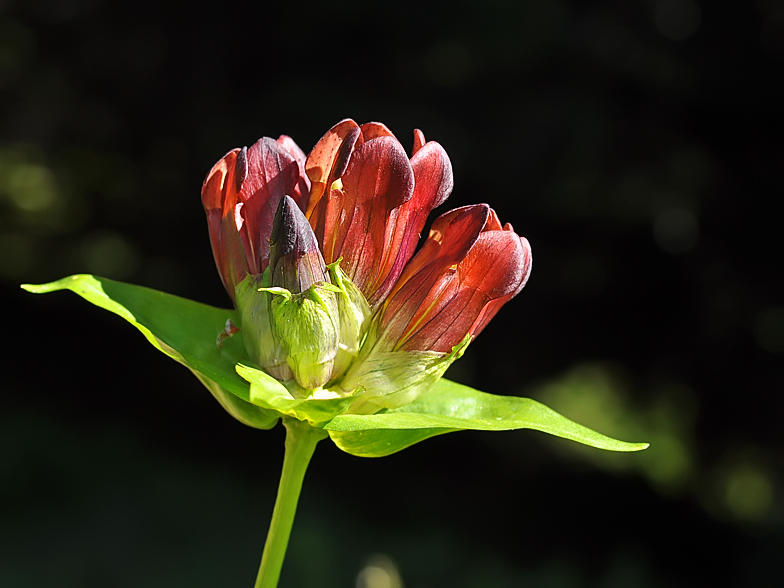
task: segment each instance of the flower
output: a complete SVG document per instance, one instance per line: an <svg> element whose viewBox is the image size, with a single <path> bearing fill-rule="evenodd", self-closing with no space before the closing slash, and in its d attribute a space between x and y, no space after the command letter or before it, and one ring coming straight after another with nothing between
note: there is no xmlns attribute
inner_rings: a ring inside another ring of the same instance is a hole
<svg viewBox="0 0 784 588"><path fill-rule="evenodd" d="M453 188L452 164L443 148L416 130L411 158L388 128L380 123L357 124L345 119L328 131L306 157L289 137L263 138L249 148L233 149L212 168L201 189L214 256L221 278L238 311L243 340L251 360L300 398L327 392L336 397L353 397L351 412L369 413L410 403L432 386L507 301L523 289L531 269L531 248L485 204L461 207L437 217L420 251L415 251L430 212L445 201Z"/></svg>
<svg viewBox="0 0 784 588"><path fill-rule="evenodd" d="M452 431L534 429L599 448L615 451L639 451L648 444L617 441L573 422L532 399L488 394L441 377L506 302L522 290L531 271L531 247L485 203L457 208L437 217L419 251L415 251L429 214L447 199L453 187L451 163L442 147L415 130L411 158L385 125L343 120L327 132L306 157L290 137L262 138L249 148L231 150L210 170L201 192L215 261L235 309L218 308L144 287L81 273L45 284L22 286L34 294L68 290L130 322L156 348L191 371L229 414L244 424L265 431L281 420L287 429L287 453L305 438L310 452L315 442L327 436L345 453L366 457L387 456L426 439Z"/></svg>

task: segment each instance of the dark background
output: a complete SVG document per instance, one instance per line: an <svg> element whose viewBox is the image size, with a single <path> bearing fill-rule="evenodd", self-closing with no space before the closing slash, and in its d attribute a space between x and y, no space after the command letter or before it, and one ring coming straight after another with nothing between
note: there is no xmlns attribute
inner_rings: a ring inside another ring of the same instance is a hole
<svg viewBox="0 0 784 588"><path fill-rule="evenodd" d="M410 149L415 126L446 147L455 168L455 191L445 208L486 201L532 243L535 261L531 280L520 296L506 306L448 375L489 392L531 396L609 435L653 444L644 454L606 454L532 432L462 433L435 438L389 458L363 461L322 442L308 474L281 586L347 587L375 553L394 561L407 588L780 586L784 580L784 370L784 306L781 264L784 3L774 0L723 2L676 0L582 2L562 0L439 2L214 3L212 7L176 1L0 0L0 268L5 348L0 440L0 585L11 587L248 587L255 577L282 460L283 429L259 433L232 420L188 372L154 350L131 326L67 293L36 297L17 289L20 282L47 282L71 273L89 272L153 287L216 305L229 305L212 260L199 192L203 176L226 151L266 135L290 134L306 152L331 125L343 118L384 121Z"/></svg>

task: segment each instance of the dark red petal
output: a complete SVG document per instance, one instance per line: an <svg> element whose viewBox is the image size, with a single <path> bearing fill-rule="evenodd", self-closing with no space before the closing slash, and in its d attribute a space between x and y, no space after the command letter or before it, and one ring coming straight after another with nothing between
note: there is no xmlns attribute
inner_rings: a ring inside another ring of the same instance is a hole
<svg viewBox="0 0 784 588"><path fill-rule="evenodd" d="M202 191L202 204L206 210L218 209L223 210L224 205L229 189L234 190L234 197L236 193L234 177L235 164L237 156L240 151L238 147L229 152L215 164L207 175L203 182Z"/></svg>
<svg viewBox="0 0 784 588"><path fill-rule="evenodd" d="M453 189L453 177L451 163L445 151L438 143L429 142L410 159L415 182L413 197L390 217L391 233L395 236L384 266L378 274L384 278L375 288L374 299L371 304L381 303L393 288L404 268L413 255L430 212L445 201Z"/></svg>
<svg viewBox="0 0 784 588"><path fill-rule="evenodd" d="M524 248L521 240L515 233L504 231L488 231L480 234L474 246L449 277L449 296L441 295L428 300L428 311L414 328L408 330L400 344L400 350L429 350L447 353L468 334L476 336L502 305L516 293L527 276L530 257Z"/></svg>
<svg viewBox="0 0 784 588"><path fill-rule="evenodd" d="M323 195L336 179L342 176L354 148L362 142L361 131L357 123L350 119L345 119L334 126L320 139L311 151L306 160L305 169L307 176L311 182L311 190L306 215L311 221L312 226L316 226L311 216L314 210L319 204Z"/></svg>
<svg viewBox="0 0 784 588"><path fill-rule="evenodd" d="M236 212L237 221L244 248L249 270L253 274L261 274L266 267L269 256L269 240L272 230L273 219L282 196L294 194L300 178L297 161L277 141L265 136L247 150L247 174L238 198L242 205Z"/></svg>
<svg viewBox="0 0 784 588"><path fill-rule="evenodd" d="M531 248L528 242L525 238L520 237L520 241L524 256L523 263L523 275L517 287L513 292L492 301L486 305L471 327L470 332L474 338L479 334L505 303L518 294L526 284L531 272L532 264Z"/></svg>
<svg viewBox="0 0 784 588"><path fill-rule="evenodd" d="M412 157L426 144L424 133L418 129L414 129L414 143L412 149Z"/></svg>
<svg viewBox="0 0 784 588"><path fill-rule="evenodd" d="M388 220L397 213L396 209L412 198L414 186L414 177L408 158L399 142L392 137L383 136L364 143L354 151L342 179L343 190L334 190L330 193L332 212L329 216L324 206L325 223L323 232L316 225L316 233L325 255L325 261L330 264L342 256L341 268L370 301L378 285L383 283L390 265L386 260L398 250L399 235L394 232L394 223Z"/></svg>
<svg viewBox="0 0 784 588"><path fill-rule="evenodd" d="M433 209L439 206L448 198L454 186L453 174L451 162L446 152L441 145L435 142L429 142L417 151L411 159L411 164L414 172L416 184L414 199L425 204L420 207Z"/></svg>
<svg viewBox="0 0 784 588"><path fill-rule="evenodd" d="M205 179L202 188L202 201L207 217L211 244L216 264L223 283L231 297L234 301L234 287L249 272L238 230L235 223L234 211L238 196L236 163L241 150L235 149L225 155L211 170Z"/></svg>
<svg viewBox="0 0 784 588"><path fill-rule="evenodd" d="M487 220L489 208L481 204L456 209L441 215L434 223L429 236L422 248L408 264L388 299L383 312L381 327L384 338L394 344L404 342L430 314L435 303L449 291L448 287L456 264L463 260L479 238L481 230Z"/></svg>

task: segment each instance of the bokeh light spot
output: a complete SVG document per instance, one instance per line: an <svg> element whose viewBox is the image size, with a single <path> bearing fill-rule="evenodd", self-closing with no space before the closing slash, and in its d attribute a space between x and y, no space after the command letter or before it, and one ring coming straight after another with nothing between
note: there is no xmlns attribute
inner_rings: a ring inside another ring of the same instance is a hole
<svg viewBox="0 0 784 588"><path fill-rule="evenodd" d="M356 583L356 588L403 588L403 584L396 565L390 558L384 555L375 555L370 560L366 566L362 569L358 575Z"/></svg>
<svg viewBox="0 0 784 588"><path fill-rule="evenodd" d="M117 233L107 231L95 233L87 237L81 245L81 256L90 273L117 279L125 279L134 274L140 265L140 256L135 247L128 239Z"/></svg>
<svg viewBox="0 0 784 588"><path fill-rule="evenodd" d="M54 176L45 166L34 164L20 164L13 167L8 175L6 183L5 190L12 203L19 209L25 212L37 213L49 210L56 204L58 193Z"/></svg>
<svg viewBox="0 0 784 588"><path fill-rule="evenodd" d="M738 468L727 475L725 490L725 498L726 506L735 517L741 520L751 522L758 521L764 517L771 509L773 502L774 491L772 482L767 474L755 467L746 465Z"/></svg>

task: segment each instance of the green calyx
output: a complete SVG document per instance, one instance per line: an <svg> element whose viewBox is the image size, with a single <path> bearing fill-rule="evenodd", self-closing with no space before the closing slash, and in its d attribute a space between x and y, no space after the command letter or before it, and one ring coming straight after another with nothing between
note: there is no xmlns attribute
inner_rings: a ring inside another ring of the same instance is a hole
<svg viewBox="0 0 784 588"><path fill-rule="evenodd" d="M269 277L268 271L262 276L247 276L235 287L235 294L237 310L240 316L240 332L249 356L255 363L269 374L278 380L285 381L294 377L291 369L287 361L287 355L283 343L277 335L272 318L272 310L273 295L264 286Z"/></svg>
<svg viewBox="0 0 784 588"><path fill-rule="evenodd" d="M336 294L331 284L317 283L301 293L293 293L281 288L259 288L259 295L270 295L272 299L269 306L274 335L279 342L287 363L299 385L303 388L311 390L320 388L332 379L334 361L338 350L339 321Z"/></svg>
<svg viewBox="0 0 784 588"><path fill-rule="evenodd" d="M356 360L365 341L368 326L371 315L369 304L361 292L339 267L340 259L327 266L332 284L336 291L336 298L340 323L338 348L333 369L333 380L343 375Z"/></svg>
<svg viewBox="0 0 784 588"><path fill-rule="evenodd" d="M367 391L351 406L351 412L358 414L371 414L383 409L392 409L407 405L426 392L441 378L448 367L463 355L471 340L470 334L466 336L449 354L432 351L378 351L374 349L364 355L362 360L354 364L341 382L341 387L349 391L361 386Z"/></svg>

